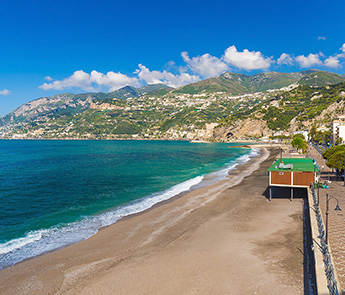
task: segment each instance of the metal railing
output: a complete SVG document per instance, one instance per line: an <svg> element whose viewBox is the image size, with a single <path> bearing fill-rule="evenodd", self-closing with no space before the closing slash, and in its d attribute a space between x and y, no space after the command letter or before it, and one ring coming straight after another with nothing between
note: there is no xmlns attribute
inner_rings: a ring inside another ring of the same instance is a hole
<svg viewBox="0 0 345 295"><path fill-rule="evenodd" d="M327 280L327 286L329 290L329 294L335 295L339 295L337 285L337 281L336 281L334 268L331 260L331 256L329 252L329 248L326 239L325 229L323 223L322 217L317 198L313 184L311 188L312 195L314 204L312 206L316 215L320 241L320 244L316 243L320 250L323 255L323 260L325 269L325 273Z"/></svg>

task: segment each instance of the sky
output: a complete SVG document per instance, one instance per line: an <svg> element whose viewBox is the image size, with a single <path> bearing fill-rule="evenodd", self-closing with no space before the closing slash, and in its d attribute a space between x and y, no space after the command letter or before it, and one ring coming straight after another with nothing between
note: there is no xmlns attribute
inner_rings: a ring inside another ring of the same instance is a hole
<svg viewBox="0 0 345 295"><path fill-rule="evenodd" d="M290 1L252 0L243 1L197 0L154 1L56 0L2 0L0 14L0 117L29 101L41 97L62 93L109 92L128 85L138 87L148 84L161 83L176 87L219 75L227 71L251 75L264 71L296 72L314 68L345 75L345 0Z"/></svg>

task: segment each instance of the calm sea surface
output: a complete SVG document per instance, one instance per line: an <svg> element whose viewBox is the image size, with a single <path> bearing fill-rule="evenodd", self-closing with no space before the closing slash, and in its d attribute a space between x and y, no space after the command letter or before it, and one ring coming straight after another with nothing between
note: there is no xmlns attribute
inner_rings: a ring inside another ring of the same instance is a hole
<svg viewBox="0 0 345 295"><path fill-rule="evenodd" d="M0 269L10 266L26 258L35 256L85 239L96 233L100 227L113 223L123 216L142 211L163 200L170 198L179 193L224 178L229 169L233 169L236 163L248 161L253 152L247 149L229 148L230 144L212 143L208 144L173 141L47 141L43 140L31 141L0 140Z"/></svg>

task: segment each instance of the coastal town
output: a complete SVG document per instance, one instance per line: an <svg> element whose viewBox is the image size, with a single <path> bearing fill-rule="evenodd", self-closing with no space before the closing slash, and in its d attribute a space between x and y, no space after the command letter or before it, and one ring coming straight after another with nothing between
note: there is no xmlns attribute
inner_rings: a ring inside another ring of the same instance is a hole
<svg viewBox="0 0 345 295"><path fill-rule="evenodd" d="M187 259L194 269L202 269L223 287L223 280L203 268L208 264L197 258L199 251L205 251L202 244L209 241L207 253L218 251L213 247L225 247L227 260L221 255L210 264L217 263L231 278L231 290L238 290L240 281L234 280L239 267L244 265L235 258L248 259L243 270L248 276L255 277L266 272L265 278L261 277L262 287L257 286L257 280L247 287L244 295L258 289L263 294L275 294L275 287L280 289L283 294L296 294L304 292L311 294L342 294L345 290L345 260L343 251L345 220L339 208L345 208L344 190L345 96L345 83L321 86L304 85L300 82L274 89L249 93L236 94L225 91L199 91L167 89L161 85L149 86L159 89L151 93L132 95L137 89L126 87L120 91L125 98L118 98L116 93L61 94L37 99L23 105L0 119L0 138L5 143L30 142L34 139L49 145L52 140L59 140L59 145L71 144L71 140L83 140L86 146L103 141L115 146L123 139L128 144L143 140L149 144L159 141L192 144L229 143L227 148L257 151L248 163L229 172L228 179L207 187L188 192L181 199L158 205L143 215L143 224L150 224L152 231L145 231L139 235L123 236L123 232L136 232L141 226L140 217L133 216L120 223L115 222L110 228L114 237L122 237L123 241L111 241L106 234L98 234L88 240L33 260L32 268L39 269L49 268L47 275L51 278L57 276L56 269L61 273L71 272L81 283L76 284L67 277L58 277L64 284L54 283L52 288L62 290L67 294L79 293L74 289L81 285L87 295L104 285L101 280L89 285L86 274L81 269L85 263L96 263L97 267L91 267L90 273L99 272L109 268L118 285L121 275L118 268L107 264L116 264L118 254L123 258L125 269L130 269L131 275L142 275L142 266L135 268L131 257L143 254L148 266L157 266L169 256L165 251L152 257L151 250L168 245L172 239L179 249L197 249L188 257L179 256L183 261ZM0 291L5 294L17 294L31 278L25 267L29 262L22 262L2 272L4 281L13 280L17 286L4 285ZM203 227L210 227L206 238L187 225L195 219L202 223L204 217L206 221ZM179 232L186 232L200 242L186 244L171 226L176 224ZM91 245L101 238L105 253L113 253L98 258L98 248ZM75 255L75 247L87 253L72 263L69 258ZM133 278L122 282L124 290L134 289ZM214 244L213 230L227 238ZM135 245L128 254L123 242L128 239ZM275 269L275 284L271 285L270 267ZM177 274L171 273L176 282L188 283ZM227 73L214 81L232 78L232 74ZM256 215L255 222L248 217L246 206L251 208L249 215ZM31 293L42 294L42 290L35 285ZM216 224L211 213L215 210L219 219ZM107 290L115 288L108 280L105 285ZM231 225L231 229L222 227L225 219ZM39 271L40 282L48 282L42 276L46 275ZM60 258L70 262L65 265L59 265ZM313 72L304 76L309 79L317 76ZM329 210L336 200L337 211ZM276 220L268 226L271 216L277 216ZM265 73L264 77L274 76L278 73ZM258 256L252 257L250 249L254 249ZM246 244L245 251L240 245L240 241ZM166 280L155 273L161 282ZM228 249L229 241L235 245ZM290 278L289 282L284 278L284 274ZM202 213L197 213L207 204ZM138 284L147 284L139 279Z"/></svg>
<svg viewBox="0 0 345 295"><path fill-rule="evenodd" d="M254 1L180 1L126 1L94 0L24 1L1 1L0 95L0 295L345 295L345 1Z"/></svg>
<svg viewBox="0 0 345 295"><path fill-rule="evenodd" d="M311 129L319 133L320 141L329 141L326 137L331 137L336 127L341 138L343 134L342 118L345 106L345 83L331 84L342 79L339 75L315 70L297 73L299 81L291 84L291 80L286 81L283 73L270 72L246 78L260 84L253 89L261 89L265 91L253 91L249 89L241 89L246 85L238 84L242 76L237 76L233 73L226 73L217 77L175 89L159 84L149 86L157 89L143 94L142 88L126 87L111 93L99 93L63 94L35 99L19 107L8 114L0 118L0 138L9 139L112 139L197 140L222 142L241 141L267 141L278 140L289 137L297 133L307 134ZM332 123L340 117L339 125ZM275 88L278 82L283 87Z"/></svg>

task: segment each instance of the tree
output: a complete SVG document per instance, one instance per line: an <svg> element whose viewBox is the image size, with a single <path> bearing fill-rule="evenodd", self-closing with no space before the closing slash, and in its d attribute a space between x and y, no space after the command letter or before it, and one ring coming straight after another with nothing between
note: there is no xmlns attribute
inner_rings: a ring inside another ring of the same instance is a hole
<svg viewBox="0 0 345 295"><path fill-rule="evenodd" d="M344 138L340 137L336 140L335 144L337 145L342 144L343 140L343 139Z"/></svg>
<svg viewBox="0 0 345 295"><path fill-rule="evenodd" d="M344 169L344 162L345 150L341 151L338 151L334 153L331 155L326 163L327 166L331 168L335 168L339 170L339 171Z"/></svg>
<svg viewBox="0 0 345 295"><path fill-rule="evenodd" d="M316 125L315 124L313 125L312 126L309 132L309 139L310 137L313 141L314 139L314 137L316 133Z"/></svg>
<svg viewBox="0 0 345 295"><path fill-rule="evenodd" d="M332 136L331 131L324 131L326 132L318 131L316 129L316 125L312 125L311 129L309 131L309 138L314 141L320 143L324 142L326 143L331 141Z"/></svg>
<svg viewBox="0 0 345 295"><path fill-rule="evenodd" d="M302 138L304 141L305 139L305 138L303 134L297 133L299 134L295 134L293 137L293 139L297 137Z"/></svg>
<svg viewBox="0 0 345 295"><path fill-rule="evenodd" d="M340 151L345 151L345 145L338 145L336 146L328 149L323 153L323 157L327 160L331 158L333 154L334 154Z"/></svg>
<svg viewBox="0 0 345 295"><path fill-rule="evenodd" d="M307 148L307 144L304 139L303 139L299 137L293 137L295 138L291 141L291 145L297 149L298 150L302 150L303 153L305 153Z"/></svg>

